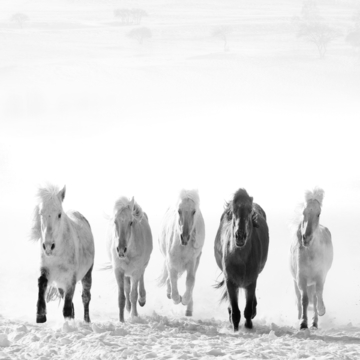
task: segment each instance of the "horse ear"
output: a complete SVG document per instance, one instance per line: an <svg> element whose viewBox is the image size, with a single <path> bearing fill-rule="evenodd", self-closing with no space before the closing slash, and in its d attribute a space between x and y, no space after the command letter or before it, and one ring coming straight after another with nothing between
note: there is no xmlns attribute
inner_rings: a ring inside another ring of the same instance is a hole
<svg viewBox="0 0 360 360"><path fill-rule="evenodd" d="M252 221L253 227L258 228L259 226L258 220L258 216L257 212L253 211L251 217L252 215Z"/></svg>
<svg viewBox="0 0 360 360"><path fill-rule="evenodd" d="M62 190L59 191L58 196L60 201L63 202L63 201L65 197L66 189L66 185L65 185Z"/></svg>
<svg viewBox="0 0 360 360"><path fill-rule="evenodd" d="M135 202L134 200L134 196L133 196L130 202L130 209L133 214Z"/></svg>

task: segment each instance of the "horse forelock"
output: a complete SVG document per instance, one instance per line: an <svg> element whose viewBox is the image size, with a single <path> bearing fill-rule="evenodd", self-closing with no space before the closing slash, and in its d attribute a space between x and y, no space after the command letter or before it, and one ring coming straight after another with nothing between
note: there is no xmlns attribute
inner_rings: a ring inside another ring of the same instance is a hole
<svg viewBox="0 0 360 360"><path fill-rule="evenodd" d="M194 202L196 210L197 209L198 209L200 204L200 200L198 192L199 191L195 189L191 190L188 190L182 189L179 194L178 203L180 203L185 200L191 200Z"/></svg>
<svg viewBox="0 0 360 360"><path fill-rule="evenodd" d="M128 198L123 196L118 199L115 203L114 208L114 218L121 217L126 209L131 210L130 205L131 207L131 202ZM144 214L141 207L140 207L136 201L134 203L134 207L132 215L137 221L141 221L144 215Z"/></svg>
<svg viewBox="0 0 360 360"><path fill-rule="evenodd" d="M318 187L315 187L312 192L309 190L305 192L305 202L307 203L312 200L315 200L319 202L320 206L322 206L324 195L324 190Z"/></svg>

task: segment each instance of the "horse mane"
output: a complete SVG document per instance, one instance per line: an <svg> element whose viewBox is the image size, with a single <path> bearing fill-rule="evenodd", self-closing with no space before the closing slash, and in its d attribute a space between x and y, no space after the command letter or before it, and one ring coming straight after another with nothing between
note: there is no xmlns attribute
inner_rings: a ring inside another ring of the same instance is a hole
<svg viewBox="0 0 360 360"><path fill-rule="evenodd" d="M181 201L186 199L190 199L191 200L195 203L195 207L198 208L199 208L200 202L199 193L198 195L198 190L194 189L190 190L182 189L179 194L179 200Z"/></svg>
<svg viewBox="0 0 360 360"><path fill-rule="evenodd" d="M113 211L114 215L115 218L117 214L119 214L124 210L128 208L129 210L130 208L131 200L124 196L121 196L115 203ZM136 201L134 201L134 206L133 215L136 220L140 222L145 215L146 218L146 215Z"/></svg>
<svg viewBox="0 0 360 360"><path fill-rule="evenodd" d="M55 198L59 192L59 188L57 186L50 184L46 185L38 188L36 195L37 204L34 209L33 213L33 217L32 226L30 233L30 240L37 241L41 238L41 228L39 210L39 203L46 203Z"/></svg>
<svg viewBox="0 0 360 360"><path fill-rule="evenodd" d="M307 202L311 200L315 200L319 202L320 206L322 206L322 204L324 196L324 190L318 187L316 187L312 190L314 191L307 190L305 193L305 201Z"/></svg>
<svg viewBox="0 0 360 360"><path fill-rule="evenodd" d="M221 219L222 221L225 215L227 219L226 220L231 221L233 213L233 204L236 203L248 204L251 203L252 205L253 198L249 196L246 190L242 188L240 188L240 189L236 191L233 197L233 199L228 202L225 202L224 209L224 211L222 215Z"/></svg>

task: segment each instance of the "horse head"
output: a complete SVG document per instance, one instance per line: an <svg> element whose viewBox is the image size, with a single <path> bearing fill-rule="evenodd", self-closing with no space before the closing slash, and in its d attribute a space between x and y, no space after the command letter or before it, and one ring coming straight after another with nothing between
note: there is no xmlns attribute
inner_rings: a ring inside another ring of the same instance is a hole
<svg viewBox="0 0 360 360"><path fill-rule="evenodd" d="M192 199L188 198L184 198L179 202L178 209L178 228L180 235L180 239L181 245L186 246L190 240L196 224L195 219L198 211L195 203Z"/></svg>
<svg viewBox="0 0 360 360"><path fill-rule="evenodd" d="M131 201L123 197L119 199L115 206L118 205L116 213L114 220L115 230L115 234L116 250L119 258L123 258L126 257L133 234L133 230L135 226L136 222L140 222L144 214L138 204L137 205L135 201L133 196Z"/></svg>
<svg viewBox="0 0 360 360"><path fill-rule="evenodd" d="M318 228L321 211L321 208L324 195L324 191L321 189L316 187L313 191L307 191L305 194L306 207L305 205L302 216L302 220L299 228L300 232L301 239L302 245L306 247L309 246L313 238L314 232Z"/></svg>
<svg viewBox="0 0 360 360"><path fill-rule="evenodd" d="M312 199L307 202L307 204L303 212L303 218L300 226L301 236L302 245L306 247L309 246L313 238L313 234L319 225L319 220L321 212L321 207L319 201Z"/></svg>
<svg viewBox="0 0 360 360"><path fill-rule="evenodd" d="M228 221L231 221L233 238L235 243L235 246L239 248L245 246L249 238L251 237L253 228L257 226L257 216L253 208L253 198L248 195L245 189L240 189L235 193L234 198L228 205L229 209L227 212L228 216Z"/></svg>
<svg viewBox="0 0 360 360"><path fill-rule="evenodd" d="M55 188L49 189L45 188L39 189L39 194L40 202L38 206L38 214L39 218L42 247L46 256L52 256L56 250L57 241L62 229L64 219L62 205L65 196L66 188L65 187L59 191Z"/></svg>

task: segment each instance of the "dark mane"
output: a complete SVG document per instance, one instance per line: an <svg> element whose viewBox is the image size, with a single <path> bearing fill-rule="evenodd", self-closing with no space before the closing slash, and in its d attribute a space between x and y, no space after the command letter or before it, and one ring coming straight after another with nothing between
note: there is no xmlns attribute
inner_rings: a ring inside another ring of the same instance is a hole
<svg viewBox="0 0 360 360"><path fill-rule="evenodd" d="M249 196L246 190L242 188L240 188L234 195L233 199L233 203L236 204L252 204L253 198Z"/></svg>

